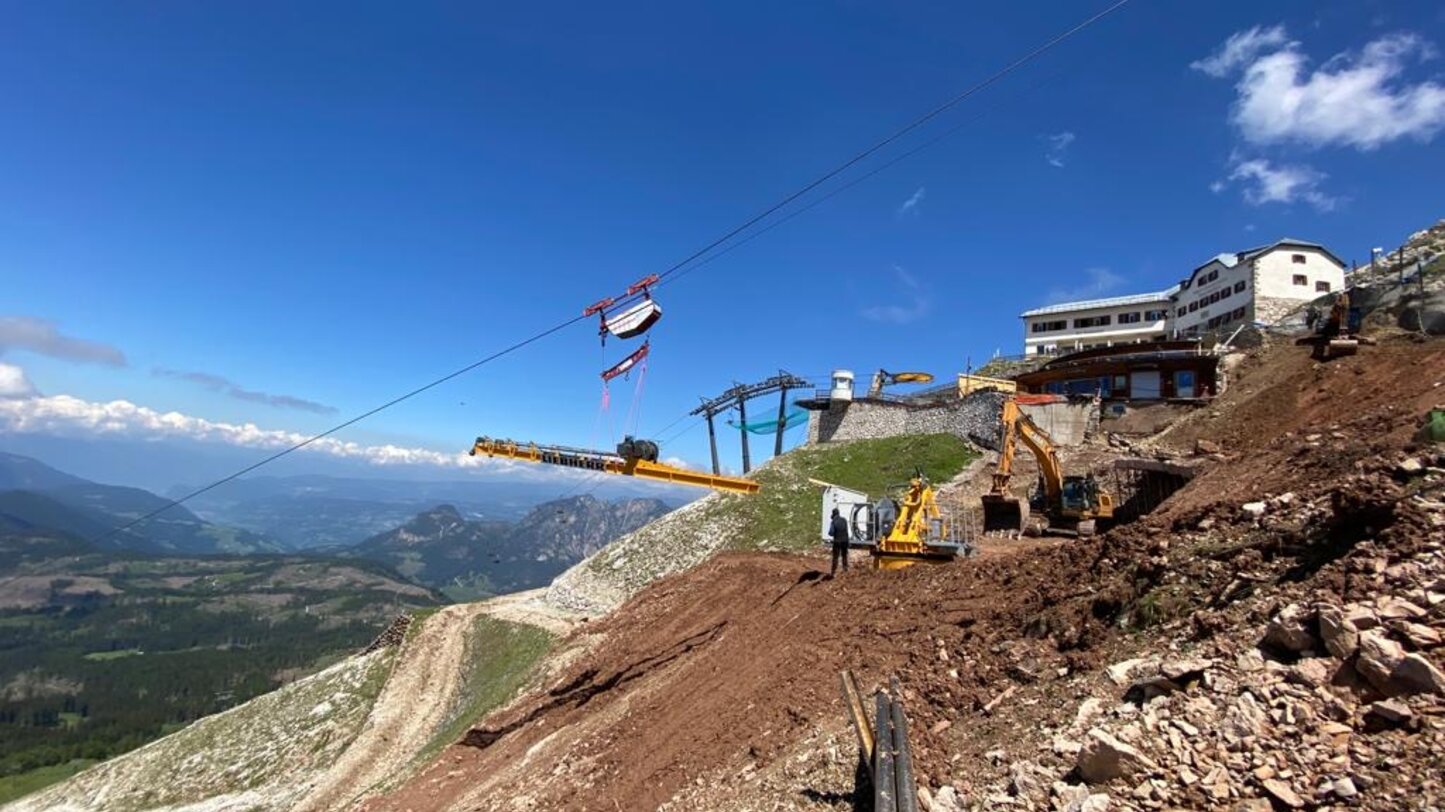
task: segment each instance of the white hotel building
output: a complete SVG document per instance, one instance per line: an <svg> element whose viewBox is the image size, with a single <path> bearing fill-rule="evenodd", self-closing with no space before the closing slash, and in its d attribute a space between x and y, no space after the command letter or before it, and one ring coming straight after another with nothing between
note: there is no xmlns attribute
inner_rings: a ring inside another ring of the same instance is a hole
<svg viewBox="0 0 1445 812"><path fill-rule="evenodd" d="M1030 310L1020 315L1025 325L1025 355L1062 354L1084 349L1200 335L1252 323L1271 324L1299 306L1344 287L1345 264L1320 244L1283 238L1272 244L1232 254L1220 254L1197 268L1176 286L1160 292L1063 303Z"/></svg>

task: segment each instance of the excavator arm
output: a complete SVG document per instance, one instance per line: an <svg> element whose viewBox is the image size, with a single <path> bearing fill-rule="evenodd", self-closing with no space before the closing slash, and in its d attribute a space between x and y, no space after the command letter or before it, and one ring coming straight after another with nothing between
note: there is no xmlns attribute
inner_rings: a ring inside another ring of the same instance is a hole
<svg viewBox="0 0 1445 812"><path fill-rule="evenodd" d="M1021 441L1032 452L1039 466L1047 494L1051 501L1057 498L1061 491L1063 475L1057 452L1051 437L1026 414L1022 412L1015 400L1011 398L1004 403L1001 418L1002 425L1000 458L993 477L993 494L1007 496L1017 444Z"/></svg>
<svg viewBox="0 0 1445 812"><path fill-rule="evenodd" d="M1000 458L994 474L991 492L983 498L985 531L1020 531L1028 521L1028 505L1008 492L1017 445L1022 442L1035 457L1043 480L1048 505L1058 504L1062 491L1062 468L1052 438L1027 415L1021 411L1015 398L1010 398L1003 403L1001 417Z"/></svg>
<svg viewBox="0 0 1445 812"><path fill-rule="evenodd" d="M1029 506L1008 491L1016 447L1020 442L1028 448L1037 461L1045 492L1045 506L1051 520L1065 519L1075 521L1078 535L1093 534L1095 517L1108 518L1113 515L1113 496L1098 488L1091 475L1065 477L1057 448L1050 435L1021 410L1013 397L1003 404L1001 416L1002 437L999 462L994 474L992 491L982 498L984 530L988 532L1003 531L1013 533L1022 531L1028 524ZM1066 501L1065 484L1072 489L1072 494Z"/></svg>
<svg viewBox="0 0 1445 812"><path fill-rule="evenodd" d="M902 383L930 383L935 379L931 373L914 371L893 373L880 368L873 376L868 392L868 397L878 397L886 387Z"/></svg>

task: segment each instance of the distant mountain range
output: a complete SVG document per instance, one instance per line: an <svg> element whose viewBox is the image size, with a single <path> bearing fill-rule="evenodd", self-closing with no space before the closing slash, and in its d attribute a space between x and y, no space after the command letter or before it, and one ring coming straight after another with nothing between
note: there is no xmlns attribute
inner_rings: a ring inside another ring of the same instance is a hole
<svg viewBox="0 0 1445 812"><path fill-rule="evenodd" d="M547 585L553 577L615 539L667 513L672 506L658 499L634 498L606 501L587 494L535 504L536 483L512 486L466 482L403 482L311 476L240 480L118 532L127 523L169 504L169 500L142 489L96 483L58 470L30 457L0 452L0 535L31 539L3 557L12 558L27 549L40 557L95 552L190 556L301 553L324 559L369 560L460 601ZM192 506L207 513L205 518L191 511Z"/></svg>
<svg viewBox="0 0 1445 812"><path fill-rule="evenodd" d="M540 504L516 522L465 519L454 506L443 504L421 513L399 527L374 536L342 554L382 562L427 586L440 588L455 600L542 587L558 574L615 539L667 513L670 506L657 499L629 499L605 502L587 494Z"/></svg>
<svg viewBox="0 0 1445 812"><path fill-rule="evenodd" d="M33 458L0 452L0 529L27 531L50 529L93 542L102 549L195 555L273 553L285 551L286 546L261 534L208 522L180 506L119 533L115 530L167 504L171 501L141 489L96 483L56 470Z"/></svg>
<svg viewBox="0 0 1445 812"><path fill-rule="evenodd" d="M282 542L297 550L353 545L399 525L438 504L451 504L469 518L512 522L523 517L530 508L556 494L557 487L527 482L385 480L315 475L281 477L255 477L233 481L188 501L187 505L210 521L243 528ZM176 499L195 488L177 487L167 493Z"/></svg>

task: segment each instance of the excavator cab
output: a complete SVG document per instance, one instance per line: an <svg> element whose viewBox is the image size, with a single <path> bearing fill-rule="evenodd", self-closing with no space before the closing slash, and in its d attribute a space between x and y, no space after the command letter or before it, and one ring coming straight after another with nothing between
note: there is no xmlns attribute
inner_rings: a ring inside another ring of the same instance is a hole
<svg viewBox="0 0 1445 812"><path fill-rule="evenodd" d="M1077 515L1089 511L1097 505L1097 486L1091 476L1070 475L1064 478L1061 485L1060 504L1061 512L1065 515Z"/></svg>

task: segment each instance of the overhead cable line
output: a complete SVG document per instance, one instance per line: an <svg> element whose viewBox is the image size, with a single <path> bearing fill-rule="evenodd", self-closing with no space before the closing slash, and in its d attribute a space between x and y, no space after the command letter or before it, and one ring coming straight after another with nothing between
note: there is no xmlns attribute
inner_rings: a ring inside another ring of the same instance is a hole
<svg viewBox="0 0 1445 812"><path fill-rule="evenodd" d="M511 353L543 339L589 317L579 315L513 344L488 356L425 384L328 429L285 448L261 460L200 488L194 490L160 507L110 531L94 539L91 543L97 543L119 534L168 510L329 436L383 411Z"/></svg>
<svg viewBox="0 0 1445 812"><path fill-rule="evenodd" d="M1111 5L1033 49L979 82L971 86L830 170L783 199L669 268L658 276L665 278L709 252L850 168L962 102L993 85L1048 51L1126 5L1130 0L1118 0Z"/></svg>
<svg viewBox="0 0 1445 812"><path fill-rule="evenodd" d="M994 73L895 131L673 265L658 275L664 282L676 272L680 276L709 262L709 258L680 273L687 266L820 186L962 102L986 89L1065 41L1125 6L1130 0L1117 0L1109 6L1031 50ZM266 457L233 473L188 493L103 534L91 541L98 543L124 532L186 502L440 385L532 344L588 318L583 314L566 320L408 392ZM759 231L763 233L818 204L818 200ZM824 196L824 200L878 172L879 168ZM883 169L917 150L886 163ZM752 239L756 234L738 243Z"/></svg>

